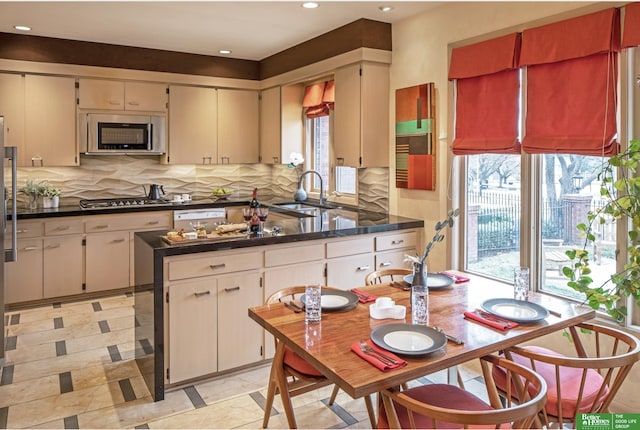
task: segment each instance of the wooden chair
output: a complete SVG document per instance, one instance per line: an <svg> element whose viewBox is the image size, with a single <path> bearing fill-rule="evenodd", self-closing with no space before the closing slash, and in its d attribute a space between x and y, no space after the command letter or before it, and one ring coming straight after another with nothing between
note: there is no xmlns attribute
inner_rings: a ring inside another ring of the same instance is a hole
<svg viewBox="0 0 640 430"><path fill-rule="evenodd" d="M471 426L479 426L495 428L502 424L501 428L529 428L538 427L535 423L539 413L544 407L547 395L547 387L543 378L536 373L503 357L485 356L480 359L485 382L486 393L489 403L461 387L445 384L432 384L415 387L405 391L385 390L381 392L384 408L380 407L378 428L467 428ZM510 386L509 398L523 399L517 403L510 400L503 403L491 376L492 363L506 369L506 377ZM395 412L387 419L387 411Z"/></svg>
<svg viewBox="0 0 640 430"><path fill-rule="evenodd" d="M366 285L375 285L373 284L388 282L396 280L402 280L403 276L409 275L413 273L411 269L397 268L393 268L391 269L384 269L376 271L370 273L366 276L365 281Z"/></svg>
<svg viewBox="0 0 640 430"><path fill-rule="evenodd" d="M269 381L263 421L263 427L267 428L273 403L276 393L280 393L287 420L290 428L297 428L291 401L291 397L309 392L333 384L324 375L287 346L278 347L278 340L274 338L276 345L276 353L274 357ZM295 286L278 290L267 299L266 304L281 302L287 303L305 292L305 286ZM365 402L372 428L376 421L371 396L365 396ZM329 406L334 403L339 390L335 385L329 401ZM322 287L326 289L331 287Z"/></svg>
<svg viewBox="0 0 640 430"><path fill-rule="evenodd" d="M545 379L549 388L547 405L541 415L543 422L548 428L551 423L557 423L561 429L564 423L573 423L577 413L605 413L635 362L640 358L640 342L636 337L618 329L590 323L582 323L569 328L576 356L566 356L549 349L537 346L514 347L505 351L505 356L536 371ZM494 367L493 376L499 389L504 392L507 383L504 378L504 371L499 367Z"/></svg>

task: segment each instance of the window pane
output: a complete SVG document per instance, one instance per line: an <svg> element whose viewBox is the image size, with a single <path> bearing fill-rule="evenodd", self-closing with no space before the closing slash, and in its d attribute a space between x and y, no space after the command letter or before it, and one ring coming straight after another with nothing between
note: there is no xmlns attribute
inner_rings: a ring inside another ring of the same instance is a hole
<svg viewBox="0 0 640 430"><path fill-rule="evenodd" d="M330 133L330 116L324 116L308 120L311 122L312 132L313 169L317 171L321 174L325 186L328 186L329 182L329 153L330 143L329 139ZM319 192L320 188L320 184L316 175L312 175L312 189ZM326 193L328 190L324 189Z"/></svg>
<svg viewBox="0 0 640 430"><path fill-rule="evenodd" d="M602 206L599 193L600 183L597 177L602 168L602 158L567 154L544 154L542 159L541 220L542 258L542 277L541 290L580 299L584 298L583 293L578 293L566 285L568 280L562 273L562 267L567 266L569 260L564 251L570 249L582 249L586 240L576 228L578 223L588 223L587 212ZM602 225L594 224L597 242L588 246L594 286L602 285L616 270L615 254L616 228L612 220Z"/></svg>
<svg viewBox="0 0 640 430"><path fill-rule="evenodd" d="M483 154L467 156L467 212L465 217L466 223L466 270L513 282L513 269L520 264L520 170L520 155Z"/></svg>

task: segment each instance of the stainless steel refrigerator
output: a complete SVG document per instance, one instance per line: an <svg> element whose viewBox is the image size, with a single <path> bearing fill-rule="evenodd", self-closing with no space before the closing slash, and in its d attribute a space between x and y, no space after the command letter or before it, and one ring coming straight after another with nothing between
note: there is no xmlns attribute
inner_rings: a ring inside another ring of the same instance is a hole
<svg viewBox="0 0 640 430"><path fill-rule="evenodd" d="M2 229L0 229L0 242L6 247L5 237L10 236L11 240L8 249L5 248L4 257L4 262L0 261L0 317L2 317L2 330L0 333L0 369L4 365L5 355L5 324L6 322L4 313L5 305L5 277L4 272L5 266L5 262L15 262L17 259L17 238L15 233L16 229L17 216L16 211L16 173L17 147L5 147L5 130L4 117L0 115L0 150L4 155L4 159L0 166L0 187L4 196L4 204L0 204L0 216L2 220ZM5 171L8 165L7 160L9 158L11 167L10 172L10 178L5 177ZM8 206L9 200L11 206L9 211L11 215L10 224L7 219L8 213ZM11 187L9 191L6 187L5 181L11 183Z"/></svg>

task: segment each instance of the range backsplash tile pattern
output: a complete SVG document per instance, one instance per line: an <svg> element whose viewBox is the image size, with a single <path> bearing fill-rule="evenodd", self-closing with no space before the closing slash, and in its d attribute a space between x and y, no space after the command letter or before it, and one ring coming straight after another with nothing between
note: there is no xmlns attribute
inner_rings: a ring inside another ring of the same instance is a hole
<svg viewBox="0 0 640 430"><path fill-rule="evenodd" d="M297 171L284 165L254 164L204 165L172 165L160 164L158 158L153 156L126 156L81 156L80 167L28 167L18 168L18 187L23 186L27 179L46 180L56 187L62 189L60 205L75 205L82 199L89 199L119 197L144 197L149 188L149 184L162 184L168 199L175 194L190 193L194 199L203 199L209 197L211 190L218 187L230 188L233 192L232 196L249 198L254 187L259 188L259 197L266 198L275 197L292 198L297 186ZM375 211L388 211L389 168L363 168L358 170L359 208ZM23 208L25 198L24 194L18 193L18 202ZM10 183L6 173L5 183Z"/></svg>

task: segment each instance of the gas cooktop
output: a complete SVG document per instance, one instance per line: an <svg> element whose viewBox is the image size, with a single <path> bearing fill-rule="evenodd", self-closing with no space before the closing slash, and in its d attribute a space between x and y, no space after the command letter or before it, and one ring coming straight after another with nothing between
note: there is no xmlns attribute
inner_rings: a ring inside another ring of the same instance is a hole
<svg viewBox="0 0 640 430"><path fill-rule="evenodd" d="M134 206L147 206L168 205L172 205L171 201L164 199L150 199L143 197L137 198L119 198L97 199L84 199L79 202L81 209L93 209L118 208Z"/></svg>

